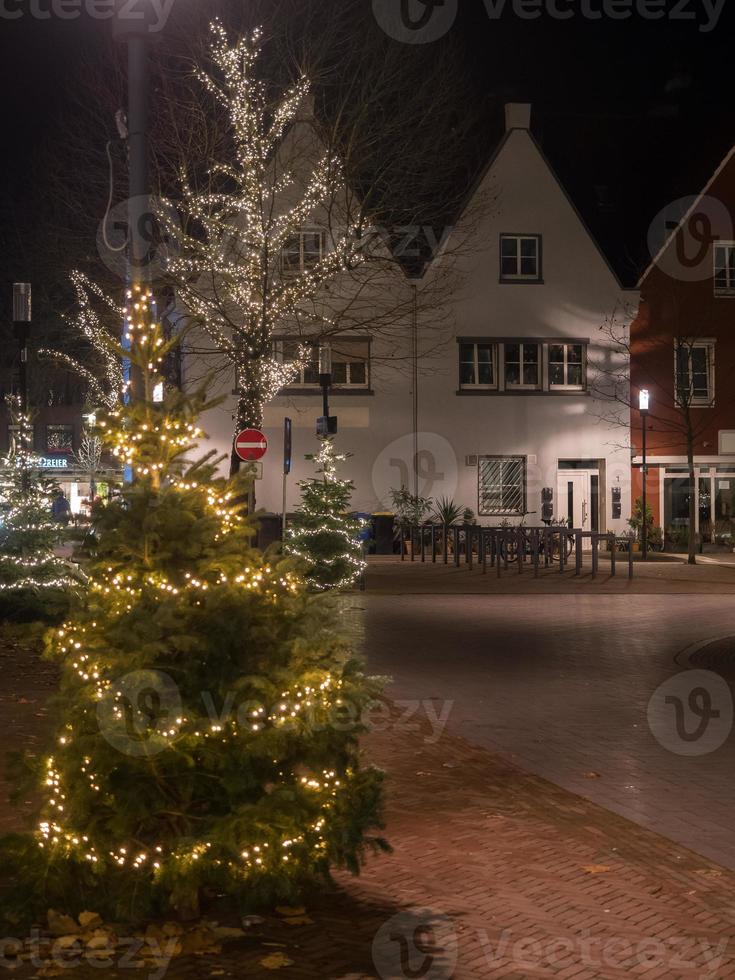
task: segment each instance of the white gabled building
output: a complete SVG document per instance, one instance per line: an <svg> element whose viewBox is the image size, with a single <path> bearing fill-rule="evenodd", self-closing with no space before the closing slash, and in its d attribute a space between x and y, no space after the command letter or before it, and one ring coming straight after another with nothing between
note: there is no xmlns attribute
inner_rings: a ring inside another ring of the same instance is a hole
<svg viewBox="0 0 735 980"><path fill-rule="evenodd" d="M552 515L585 529L626 531L630 508L629 410L620 404L617 425L599 419L611 415L611 404L600 405L593 391L598 363L609 369L617 356L600 329L614 311L637 306L637 294L622 287L530 131L530 105L506 105L506 133L477 186L476 194L495 201L475 219L470 206L449 235L447 250L460 238L463 246L446 259L456 286L448 293L449 313L440 346L424 337L421 322L407 313L403 341L356 332L332 340L335 386L330 397L330 412L339 418L338 448L353 454L345 470L355 483L354 509L366 512L390 509L390 489L405 485L423 496L452 498L488 525L522 520L534 526ZM303 455L316 450L315 424L323 409L315 368L308 368L266 408L266 433L271 444L257 492L258 506L274 513L282 511L283 418L294 420L293 471L286 490L288 511L299 504L297 481L313 474ZM430 288L431 277L447 276L441 252L422 280L405 282L407 311L414 291ZM226 408L204 424L228 452L231 412ZM302 259L315 240L305 237L301 245ZM435 350L429 357L420 353L429 345Z"/></svg>

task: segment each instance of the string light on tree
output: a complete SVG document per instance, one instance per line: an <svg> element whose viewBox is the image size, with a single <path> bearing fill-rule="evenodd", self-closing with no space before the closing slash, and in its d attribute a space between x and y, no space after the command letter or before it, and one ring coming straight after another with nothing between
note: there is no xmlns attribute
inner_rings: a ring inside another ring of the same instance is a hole
<svg viewBox="0 0 735 980"><path fill-rule="evenodd" d="M297 898L305 884L326 875L331 864L357 871L366 848L385 846L372 830L380 826L382 774L361 766L356 742L361 725L334 725L345 703L359 716L379 691L379 684L363 675L335 630L330 609L307 594L289 559L269 560L252 548L253 526L241 510L245 481L216 479L217 454L192 459L201 434L197 417L212 404L204 392L167 391L161 404L152 398L167 347L145 291L133 289L127 303L131 360L139 366L144 397L100 414L98 430L107 447L136 468L136 480L96 516L97 544L84 603L49 637L48 650L62 667L61 725L37 772L45 798L35 834L0 842L5 879L17 883L3 893L13 915L35 917L52 907L76 914L90 907L112 921L139 922L158 915L196 913L202 892L231 896L244 909ZM22 890L31 891L29 906L13 907ZM239 699L228 714L232 691Z"/></svg>
<svg viewBox="0 0 735 980"><path fill-rule="evenodd" d="M287 536L286 550L290 554L303 560L308 567L306 577L311 586L319 591L349 588L356 582L366 567L360 535L364 528L363 522L348 515L354 484L349 480L341 480L338 475L339 464L349 458L349 454L336 453L332 438L323 438L318 455L305 457L315 463L319 477L299 483L302 500Z"/></svg>
<svg viewBox="0 0 735 980"><path fill-rule="evenodd" d="M14 428L14 439L9 453L0 462L0 592L21 595L25 593L65 593L79 587L79 576L73 573L69 564L54 553L64 538L64 528L52 519L51 510L54 497L59 491L58 484L46 475L41 459L32 451L33 426L30 418L21 412L18 400L10 397L7 402Z"/></svg>
<svg viewBox="0 0 735 980"><path fill-rule="evenodd" d="M190 319L202 328L217 350L234 365L238 394L234 431L262 427L264 406L295 377L309 355L308 346L299 349L294 363L284 363L273 350L276 331L306 322L309 333L317 336L334 326L324 304L317 301L322 287L341 273L364 262L360 230L349 226L334 236L317 262L284 275L281 256L321 206L326 208L345 182L340 160L326 152L300 181L279 156L284 137L294 126L311 90L307 78L301 77L275 101L270 97L268 84L258 75L263 39L261 30L231 42L219 21L211 25L213 41L211 47L212 74L197 72L203 87L224 112L232 133L233 160L211 169L211 190L201 192L182 172L184 226L197 228L197 234L184 235L180 257L171 263L170 272L176 278L178 295Z"/></svg>

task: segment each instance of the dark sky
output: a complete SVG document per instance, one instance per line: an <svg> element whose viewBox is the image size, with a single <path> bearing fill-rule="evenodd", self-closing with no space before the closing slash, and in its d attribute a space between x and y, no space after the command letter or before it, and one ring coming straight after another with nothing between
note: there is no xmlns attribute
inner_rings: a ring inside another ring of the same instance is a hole
<svg viewBox="0 0 735 980"><path fill-rule="evenodd" d="M582 15L582 2L595 12L603 9L603 0L555 0L558 9L574 11L572 19L558 20L543 10L548 0L536 0L543 12L536 20L521 20L508 0L501 16L494 19L487 14L492 0L459 0L460 10L454 29L462 44L473 76L477 99L492 105L511 99L533 102L535 131L551 159L601 238L609 237L609 248L628 256L658 206L673 195L696 192L735 138L735 114L732 77L732 21L726 2L717 27L712 27L711 1L644 0L650 4L663 3L665 18L648 22L635 12L627 20L587 19ZM29 12L30 0L3 0L0 11L16 4L24 16L14 21L0 16L0 125L4 151L0 159L0 189L21 201L29 196L43 202L43 181L28 179L36 149L46 138L74 85L74 67L83 46L93 44L110 25L89 20L34 19ZM690 18L672 21L674 7ZM35 0L46 10L53 0Z"/></svg>

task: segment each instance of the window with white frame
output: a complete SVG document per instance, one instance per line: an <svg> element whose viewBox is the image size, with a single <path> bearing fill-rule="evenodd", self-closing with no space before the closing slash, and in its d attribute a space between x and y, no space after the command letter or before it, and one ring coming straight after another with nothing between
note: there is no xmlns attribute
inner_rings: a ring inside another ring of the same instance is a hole
<svg viewBox="0 0 735 980"><path fill-rule="evenodd" d="M714 400L714 341L693 341L678 339L675 348L675 377L677 402L681 406L704 406L712 404Z"/></svg>
<svg viewBox="0 0 735 980"><path fill-rule="evenodd" d="M714 245L714 289L715 295L735 295L735 243L717 242Z"/></svg>
<svg viewBox="0 0 735 980"><path fill-rule="evenodd" d="M325 252L325 236L323 231L315 230L302 230L296 234L286 243L281 252L281 271L287 275L295 275L310 271L322 260Z"/></svg>
<svg viewBox="0 0 735 980"><path fill-rule="evenodd" d="M583 389L585 382L585 344L576 344L561 343L557 344L550 344L548 348L548 377L550 389L561 388Z"/></svg>
<svg viewBox="0 0 735 980"><path fill-rule="evenodd" d="M526 512L526 458L521 456L480 456L479 461L479 513L484 516L523 516Z"/></svg>
<svg viewBox="0 0 735 980"><path fill-rule="evenodd" d="M477 388L492 389L497 387L497 345L489 342L477 342L461 341L459 347L460 388Z"/></svg>
<svg viewBox="0 0 735 980"><path fill-rule="evenodd" d="M541 236L535 235L502 234L500 238L500 280L506 282L529 281L541 281Z"/></svg>
<svg viewBox="0 0 735 980"><path fill-rule="evenodd" d="M505 343L504 348L504 354L505 384L506 390L515 388L538 389L541 383L540 344L532 342L521 342L519 343Z"/></svg>
<svg viewBox="0 0 735 980"><path fill-rule="evenodd" d="M343 389L368 389L370 382L370 341L366 338L354 338L332 337L330 341L332 364L332 387ZM294 363L295 376L287 388L319 388L319 360L318 345L299 339L284 339L276 341L276 355L284 363Z"/></svg>

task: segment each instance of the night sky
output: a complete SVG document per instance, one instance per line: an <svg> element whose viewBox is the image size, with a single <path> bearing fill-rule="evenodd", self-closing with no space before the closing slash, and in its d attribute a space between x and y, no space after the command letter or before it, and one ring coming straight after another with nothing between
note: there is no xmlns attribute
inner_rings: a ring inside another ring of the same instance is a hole
<svg viewBox="0 0 735 980"><path fill-rule="evenodd" d="M694 19L646 21L635 14L625 21L583 19L579 2L558 1L560 7L576 11L573 19L557 21L544 11L537 20L520 20L509 4L497 20L488 16L487 0L460 0L460 15L453 29L462 43L478 100L487 106L499 132L478 134L478 146L490 146L500 132L503 102L514 99L534 103L534 131L570 192L626 279L634 278L644 232L655 212L669 199L698 190L735 139L735 116L731 68L732 32L726 4L716 27L708 30L715 15L702 3L667 3L668 14L676 8ZM110 24L88 20L32 19L27 5L15 0L25 16L16 20L0 19L2 93L0 123L4 146L0 189L20 206L31 200L44 211L43 179L30 178L37 155L73 93L75 66L84 47L94 49ZM7 244L1 258L0 282L11 276ZM584 0L594 9L600 9L604 0Z"/></svg>

